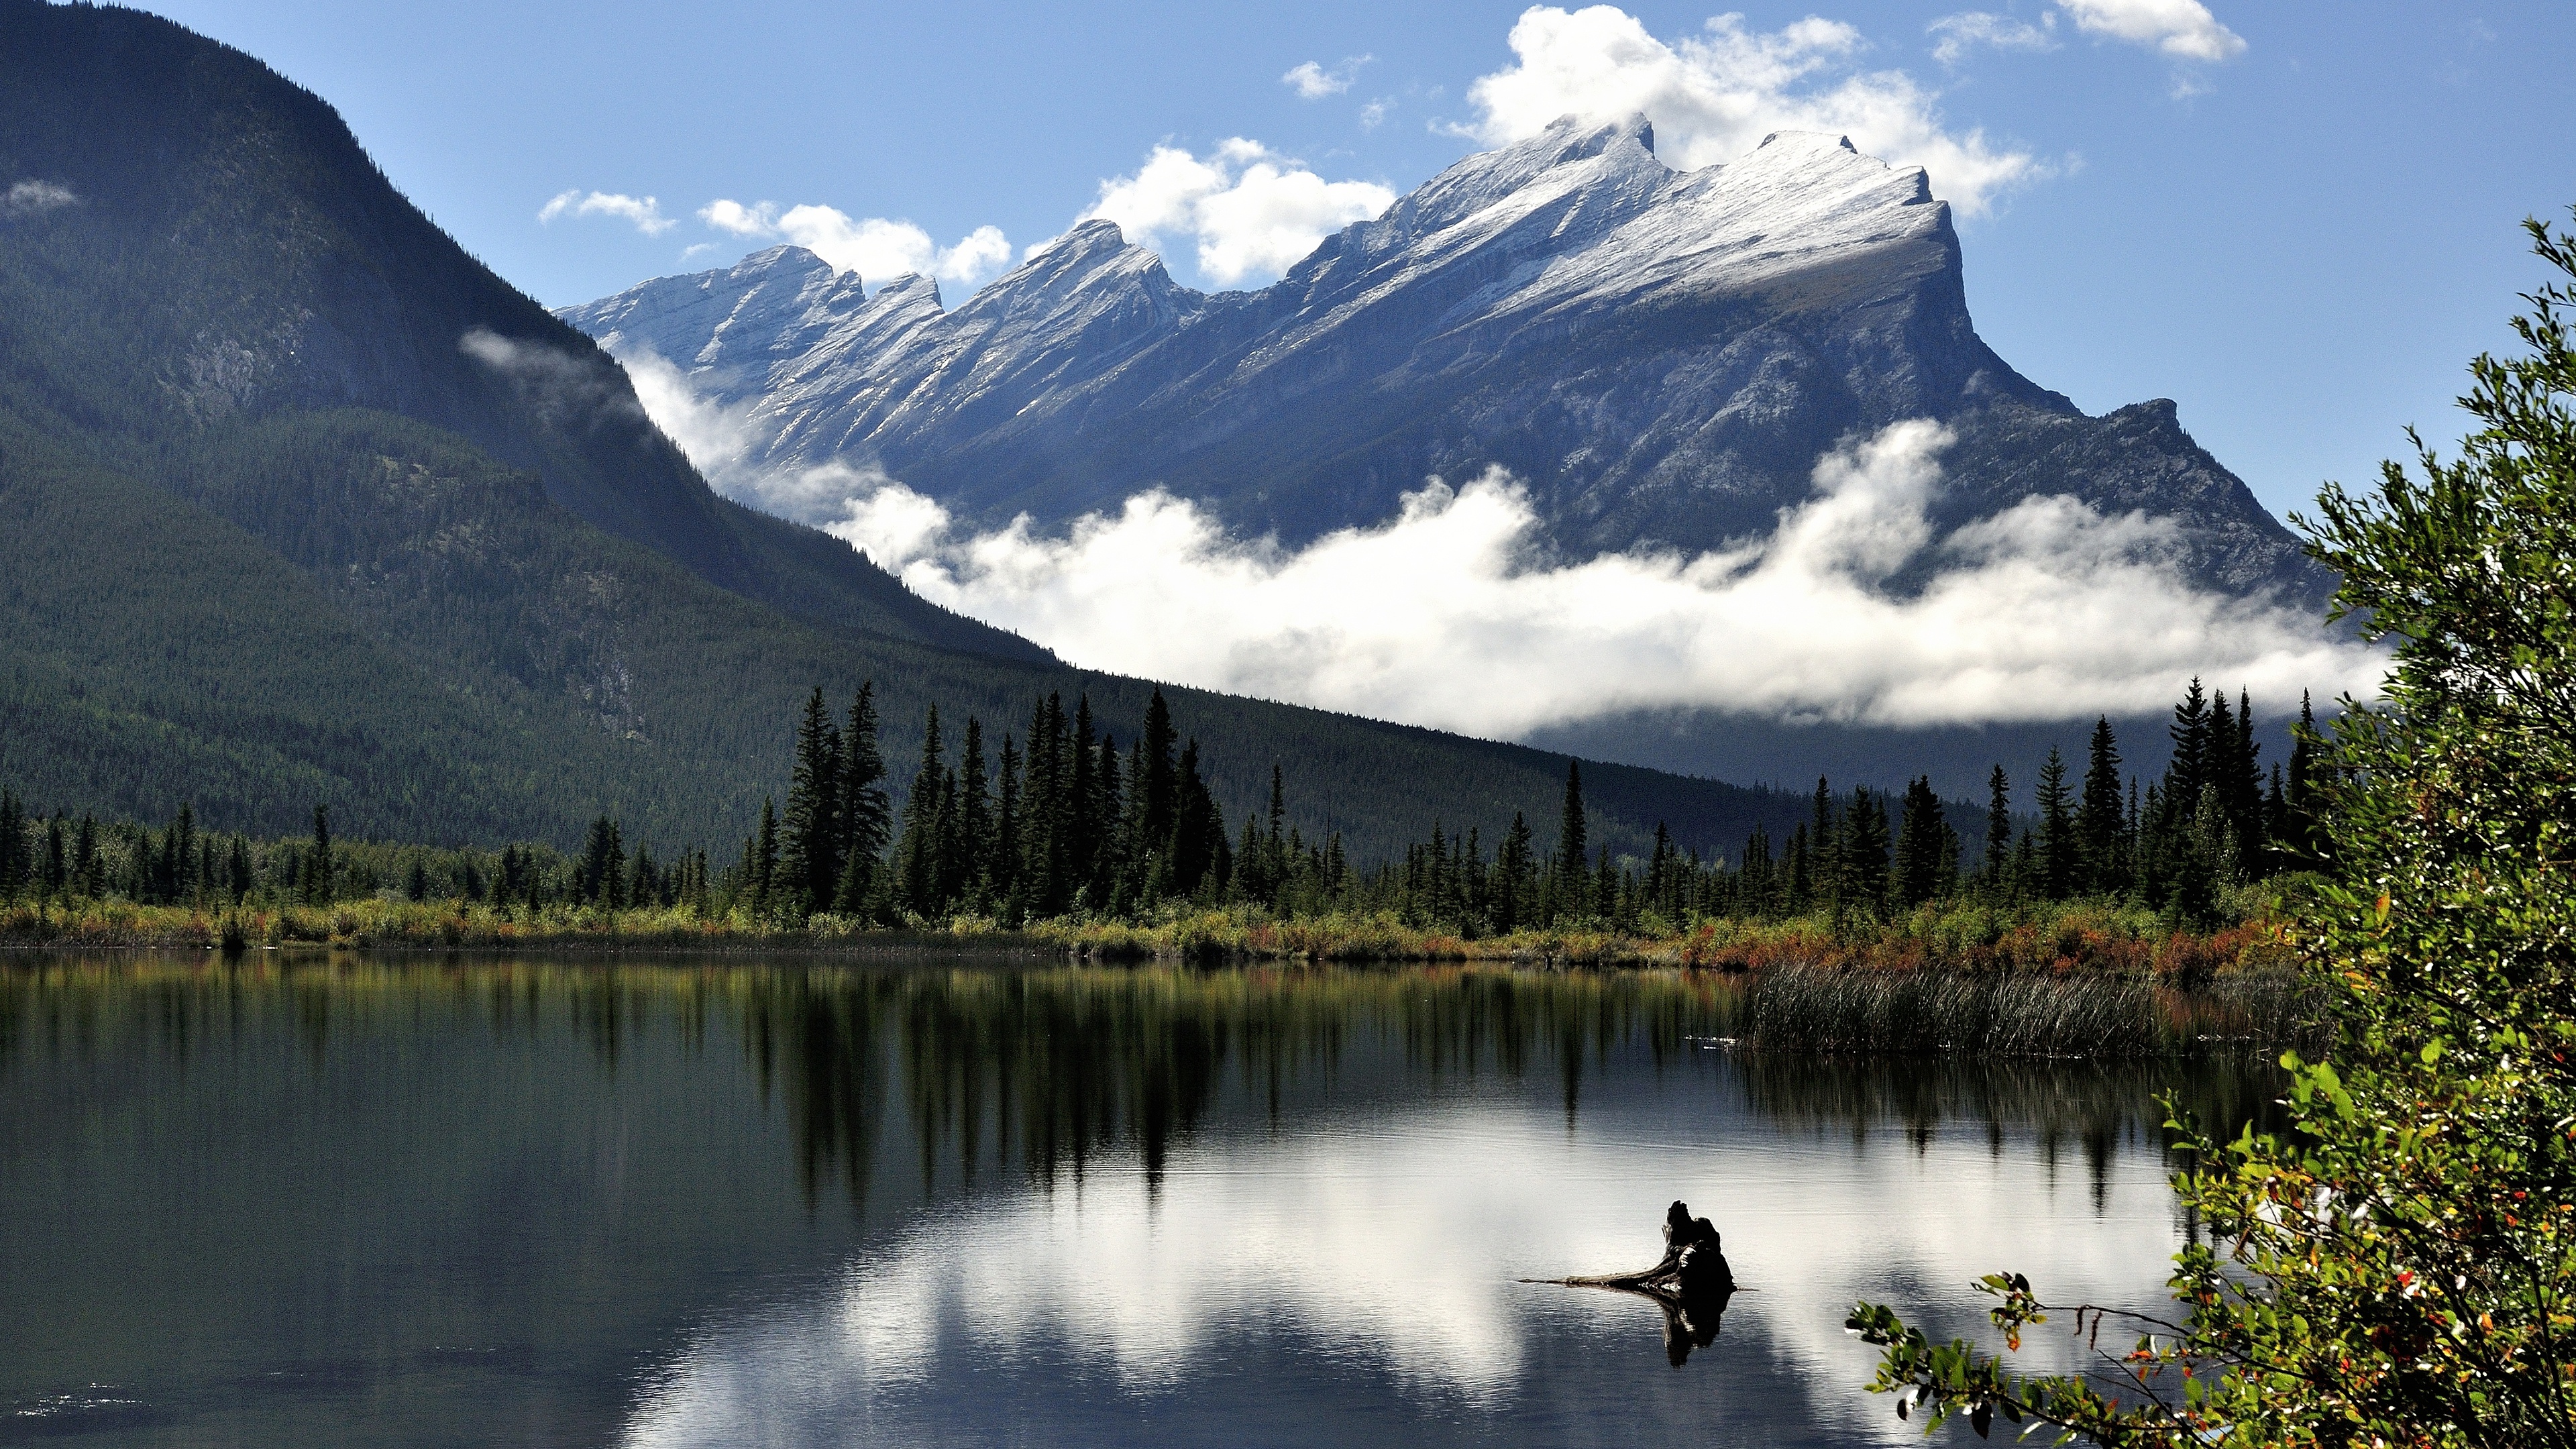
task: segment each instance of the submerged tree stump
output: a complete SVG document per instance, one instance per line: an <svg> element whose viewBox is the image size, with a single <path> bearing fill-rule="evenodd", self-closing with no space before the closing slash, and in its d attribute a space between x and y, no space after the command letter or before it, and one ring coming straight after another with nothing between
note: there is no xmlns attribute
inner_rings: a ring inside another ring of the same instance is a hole
<svg viewBox="0 0 2576 1449"><path fill-rule="evenodd" d="M1722 1315L1737 1286L1721 1248L1721 1236L1707 1217L1693 1218L1684 1202L1676 1200L1670 1206L1662 1229L1666 1247L1662 1257L1654 1266L1640 1271L1534 1281L1635 1293L1653 1299L1664 1312L1668 1361L1678 1369L1694 1347L1708 1347L1718 1334Z"/></svg>

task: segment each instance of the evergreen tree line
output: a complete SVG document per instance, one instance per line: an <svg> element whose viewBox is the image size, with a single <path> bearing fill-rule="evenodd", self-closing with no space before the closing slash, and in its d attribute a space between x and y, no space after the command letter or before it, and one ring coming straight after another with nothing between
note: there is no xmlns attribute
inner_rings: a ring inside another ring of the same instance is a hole
<svg viewBox="0 0 2576 1449"><path fill-rule="evenodd" d="M513 910L565 905L668 907L710 905L705 854L690 850L663 864L640 846L629 856L614 823L603 816L593 825L585 852L570 858L544 844L512 844L499 851L340 840L332 832L328 807L315 806L311 835L283 840L200 830L188 804L160 831L129 822L102 822L93 815L33 812L14 792L0 788L0 902L124 901L216 909L240 906L315 905L382 897L422 902L465 901Z"/></svg>
<svg viewBox="0 0 2576 1449"><path fill-rule="evenodd" d="M1023 734L1005 733L992 749L982 720L969 716L952 752L935 704L926 711L922 747L899 813L890 807L871 686L862 686L841 725L815 689L797 725L793 772L784 812L765 801L760 824L718 883L718 897L766 916L795 920L823 910L880 922L979 914L1011 924L1079 912L1125 917L1149 913L1164 901L1220 902L1236 872L1221 810L1207 786L1197 739L1180 740L1158 689L1129 748L1095 720L1086 694L1068 712L1059 693L1037 700Z"/></svg>
<svg viewBox="0 0 2576 1449"><path fill-rule="evenodd" d="M1927 776L1892 797L1862 787L1838 794L1820 778L1810 817L1777 846L1758 825L1733 863L1680 850L1662 826L1644 860L1589 849L1579 766L1571 763L1554 847L1542 853L1521 816L1489 854L1473 829L1462 840L1440 830L1387 866L1351 873L1332 848L1315 850L1281 829L1277 784L1266 837L1248 825L1236 858L1259 863L1229 894L1286 915L1391 910L1410 923L1473 935L1572 925L1649 932L1709 919L1776 919L1817 914L1885 919L1930 902L1968 898L1998 904L2096 898L2143 906L2196 925L2215 918L2223 888L2312 863L2317 843L2311 811L2323 786L2310 752L2315 720L2305 698L2291 760L2263 768L2249 694L2210 696L2196 678L2173 710L2171 759L2157 780L2124 774L2116 733L2106 717L2094 724L2080 784L2055 750L2040 772L2030 813L2017 813L2007 772L1993 768L1984 838L1964 842Z"/></svg>
<svg viewBox="0 0 2576 1449"><path fill-rule="evenodd" d="M1711 918L1886 917L1954 897L1999 902L2110 898L2205 922L2226 886L2291 868L2313 856L2313 719L2306 700L2291 760L2263 769L2249 695L2209 695L2195 679L2173 712L2171 759L2157 780L2126 774L2109 720L2095 723L2080 783L2053 750L2026 813L2017 812L2005 770L1993 769L1983 839L1964 842L1926 776L1894 796L1818 782L1809 818L1777 844L1757 825L1733 862L1680 849L1661 824L1644 859L1593 847L1579 764L1570 762L1554 839L1543 844L1520 813L1490 850L1475 829L1455 837L1440 826L1392 860L1354 867L1337 833L1314 841L1289 821L1285 772L1274 763L1267 811L1231 835L1207 784L1200 741L1179 738L1159 690L1125 748L1078 696L1070 713L1056 693L1035 701L1025 729L990 746L982 720L969 716L954 748L934 704L900 809L893 807L872 686L864 685L838 720L815 688L795 725L794 765L784 811L764 800L759 826L720 872L695 848L661 861L603 813L575 856L527 843L492 852L334 841L327 807L316 806L309 838L278 842L200 831L185 804L164 830L33 813L0 789L0 899L124 898L147 904L322 903L367 896L482 902L507 911L564 906L746 912L786 924L825 911L877 924L987 916L1006 926L1071 914L1142 920L1167 904L1255 907L1282 918L1392 912L1411 924L1473 936L1561 926L1656 932Z"/></svg>

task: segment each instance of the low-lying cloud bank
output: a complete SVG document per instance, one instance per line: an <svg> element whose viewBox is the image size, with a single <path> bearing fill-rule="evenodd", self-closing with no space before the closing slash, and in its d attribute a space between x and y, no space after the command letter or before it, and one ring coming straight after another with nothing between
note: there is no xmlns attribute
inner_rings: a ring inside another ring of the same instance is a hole
<svg viewBox="0 0 2576 1449"><path fill-rule="evenodd" d="M1943 534L1928 519L1951 434L1930 420L1903 421L1832 451L1816 463L1813 494L1764 536L1703 553L1615 553L1569 564L1539 557L1540 523L1521 482L1498 468L1457 487L1432 479L1382 525L1336 532L1299 549L1233 536L1194 503L1156 491L1047 535L1024 518L997 532L965 531L941 504L879 473L839 465L787 474L752 464L757 434L738 413L702 402L670 364L645 354L626 359L646 408L730 497L818 525L862 549L928 599L1036 640L1084 666L1495 737L1642 709L1707 708L1770 719L1910 726L2073 719L2161 710L2195 673L2283 700L2301 692L2375 694L2382 658L2301 612L2192 589L2175 566L2176 526L2138 514L2107 516L2068 496L2031 498L1996 516Z"/></svg>

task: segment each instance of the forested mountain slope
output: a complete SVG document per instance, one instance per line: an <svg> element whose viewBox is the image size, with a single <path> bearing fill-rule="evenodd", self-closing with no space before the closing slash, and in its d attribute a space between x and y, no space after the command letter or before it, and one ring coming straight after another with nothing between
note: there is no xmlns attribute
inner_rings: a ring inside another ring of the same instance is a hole
<svg viewBox="0 0 2576 1449"><path fill-rule="evenodd" d="M16 408L48 411L102 440L143 446L175 429L214 430L283 413L340 406L377 409L459 433L497 462L537 473L549 497L589 523L667 554L707 581L814 623L1024 657L1043 657L1026 642L929 606L833 540L719 498L641 412L618 365L475 260L393 189L328 105L251 58L140 12L8 0L0 5L0 178L40 187L0 215L8 256L0 275L0 388Z"/></svg>
<svg viewBox="0 0 2576 1449"><path fill-rule="evenodd" d="M595 812L617 813L637 839L722 845L785 787L794 707L818 684L838 702L873 679L899 784L926 706L1018 731L1044 693L1088 694L1099 719L1125 741L1145 714L1149 683L1083 673L912 596L834 539L720 501L643 416L617 366L455 247L378 175L330 108L243 55L137 12L0 0L0 359L0 778L37 804L159 819L191 800L208 826L292 832L326 799L345 833L456 841L535 835L569 846ZM1448 824L1497 835L1517 810L1547 833L1565 770L1564 756L1185 689L1168 691L1177 726L1202 740L1213 787L1232 819L1265 800L1273 761L1288 773L1292 819L1312 835L1338 829L1363 860ZM1600 831L1630 849L1667 818L1685 844L1732 851L1757 818L1784 834L1803 798L1604 765L1585 769Z"/></svg>

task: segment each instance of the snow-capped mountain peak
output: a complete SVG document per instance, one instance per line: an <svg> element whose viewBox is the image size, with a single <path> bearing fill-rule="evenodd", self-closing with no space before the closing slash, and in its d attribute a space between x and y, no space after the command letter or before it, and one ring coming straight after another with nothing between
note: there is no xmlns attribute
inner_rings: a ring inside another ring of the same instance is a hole
<svg viewBox="0 0 2576 1449"><path fill-rule="evenodd" d="M1762 529L1806 493L1814 460L1850 432L1914 416L1942 419L1958 435L1940 508L1949 522L1992 514L2038 491L2177 520L2195 571L2229 589L2320 585L2283 528L2154 403L2096 419L2018 375L1979 340L1968 317L1958 237L1922 170L1864 156L1842 135L1782 131L1725 164L1677 173L1654 156L1652 126L1640 115L1606 123L1567 117L1527 140L1465 158L1373 218L1330 236L1267 289L1201 295L1103 219L1079 223L951 311L926 281L891 282L871 298L808 253L777 247L722 271L659 280L562 314L615 350L649 349L686 371L704 394L749 411L766 461L799 467L846 459L880 466L968 519L1064 521L1155 486L1197 498L1236 527L1293 541L1384 519L1428 474L1466 478L1498 463L1525 480L1554 539L1570 549L1703 548Z"/></svg>

